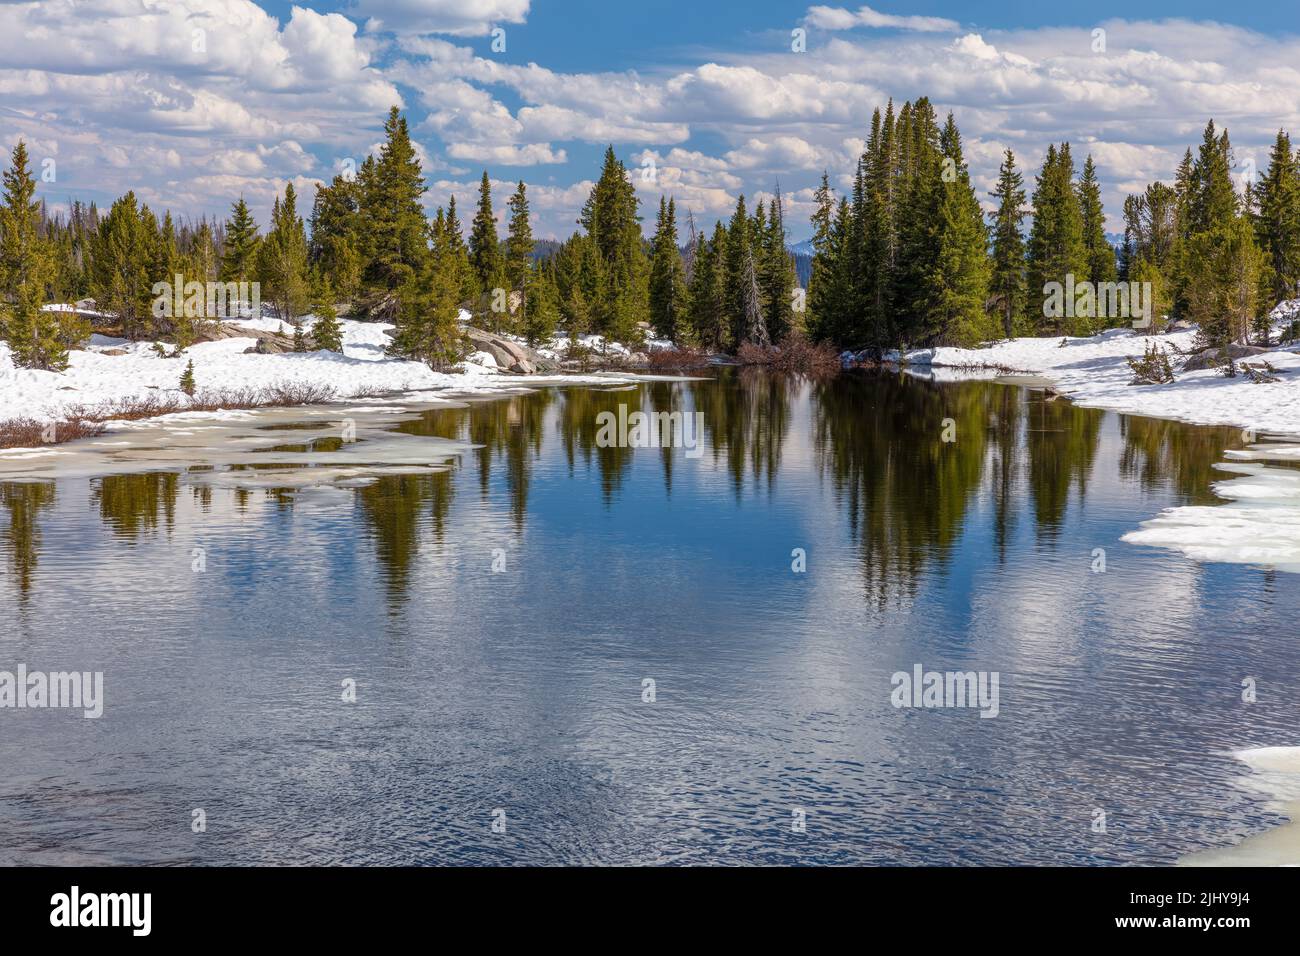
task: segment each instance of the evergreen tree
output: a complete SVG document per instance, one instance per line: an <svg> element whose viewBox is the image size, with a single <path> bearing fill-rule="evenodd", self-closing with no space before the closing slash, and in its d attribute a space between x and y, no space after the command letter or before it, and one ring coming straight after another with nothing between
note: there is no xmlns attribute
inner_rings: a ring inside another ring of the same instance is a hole
<svg viewBox="0 0 1300 956"><path fill-rule="evenodd" d="M1092 156L1088 155L1086 159L1078 186L1078 193L1085 253L1088 263L1088 279L1096 285L1116 281L1116 267L1114 250L1105 236L1105 219L1099 184Z"/></svg>
<svg viewBox="0 0 1300 956"><path fill-rule="evenodd" d="M256 273L258 238L256 221L242 195L232 207L232 217L226 222L224 245L220 274L221 281L250 282Z"/></svg>
<svg viewBox="0 0 1300 956"><path fill-rule="evenodd" d="M579 223L586 231L599 264L589 272L600 279L600 288L586 290L598 330L608 338L627 344L641 337L640 324L648 321L648 272L638 212L638 199L624 165L616 156L611 145L605 152L601 174L591 191L579 217Z"/></svg>
<svg viewBox="0 0 1300 956"><path fill-rule="evenodd" d="M150 279L151 242L134 192L129 192L113 203L108 214L100 221L92 258L92 293L100 309L116 315L120 334L133 341L140 341L156 329L152 319L155 282L174 283L174 278ZM169 331L175 318L158 315L158 331Z"/></svg>
<svg viewBox="0 0 1300 956"><path fill-rule="evenodd" d="M360 180L359 213L368 237L369 254L363 280L383 293L392 293L408 281L415 281L427 264L426 222L421 200L426 189L420 164L410 138L406 120L394 106L385 122L385 141L376 160L363 164Z"/></svg>
<svg viewBox="0 0 1300 956"><path fill-rule="evenodd" d="M521 180L509 203L510 215L506 245L506 253L504 266L506 279L511 289L519 294L519 323L527 327L533 273L531 257L534 248L525 183Z"/></svg>
<svg viewBox="0 0 1300 956"><path fill-rule="evenodd" d="M478 294L489 293L499 283L500 257L496 224L492 209L490 180L485 170L481 180L478 205L471 229L468 254Z"/></svg>
<svg viewBox="0 0 1300 956"><path fill-rule="evenodd" d="M965 165L958 131L950 112L940 138L944 161L936 190L940 195L937 226L938 248L933 270L926 278L925 301L926 341L974 346L994 334L984 308L988 290L987 233L980 208Z"/></svg>
<svg viewBox="0 0 1300 956"><path fill-rule="evenodd" d="M1022 228L1026 195L1023 186L1023 178L1016 168L1013 150L1007 149L1000 167L997 189L990 195L997 201L992 230L992 254L990 290L997 301L1002 320L1003 337L1010 339L1015 335L1017 321L1024 311L1025 289L1025 250Z"/></svg>
<svg viewBox="0 0 1300 956"><path fill-rule="evenodd" d="M703 236L698 237L689 296L689 323L695 338L703 348L715 352L724 347L727 326L726 317L726 250L727 232L720 219L715 225L712 240L705 240Z"/></svg>
<svg viewBox="0 0 1300 956"><path fill-rule="evenodd" d="M656 231L653 239L649 286L649 303L650 321L656 336L676 342L684 330L687 295L684 269L679 249L676 223L675 202L661 198Z"/></svg>
<svg viewBox="0 0 1300 956"><path fill-rule="evenodd" d="M1073 187L1073 165L1068 142L1059 147L1050 146L1033 197L1034 216L1028 244L1027 279L1028 283L1027 308L1029 322L1042 333L1055 334L1070 330L1070 320L1064 315L1045 316L1049 283L1058 283L1065 288L1071 275L1077 283L1088 275L1088 260L1083 238L1082 217L1077 194Z"/></svg>
<svg viewBox="0 0 1300 956"><path fill-rule="evenodd" d="M762 260L759 271L766 330L773 341L781 342L794 329L796 320L793 295L796 284L794 261L786 247L787 238L782 199L779 188L769 205L766 230L763 236Z"/></svg>
<svg viewBox="0 0 1300 956"><path fill-rule="evenodd" d="M334 291L329 281L327 277L322 281L314 310L317 317L311 332L317 350L325 350L339 353L343 353L342 331L334 304Z"/></svg>
<svg viewBox="0 0 1300 956"><path fill-rule="evenodd" d="M346 300L355 296L360 291L363 268L363 249L367 244L362 240L359 208L360 194L359 180L336 175L329 186L318 186L311 215L311 235L309 249L309 263L315 275L328 278L332 287Z"/></svg>
<svg viewBox="0 0 1300 956"><path fill-rule="evenodd" d="M187 363L186 367L182 374L179 384L180 390L188 396L193 396L196 390L196 386L193 363L191 358Z"/></svg>
<svg viewBox="0 0 1300 956"><path fill-rule="evenodd" d="M0 325L9 344L14 364L19 367L57 371L67 367L67 350L87 331L75 319L63 320L58 313L43 311L46 287L55 277L55 266L49 246L39 234L40 205L35 199L35 179L29 168L25 143L20 139L11 153L11 166L3 175L3 205L0 209L0 298L7 307L8 316L0 311Z"/></svg>
<svg viewBox="0 0 1300 956"><path fill-rule="evenodd" d="M1256 206L1255 221L1258 242L1267 259L1269 292L1274 301L1293 297L1300 282L1300 164L1292 150L1289 136L1280 129L1270 153L1268 170L1255 191Z"/></svg>
<svg viewBox="0 0 1300 956"><path fill-rule="evenodd" d="M307 245L303 220L297 214L295 190L292 183L287 183L283 198L277 197L273 205L270 230L261 244L259 252L259 273L264 299L270 302L279 318L288 320L296 329L309 304L310 290L307 273Z"/></svg>
<svg viewBox="0 0 1300 956"><path fill-rule="evenodd" d="M837 340L841 339L832 279L836 265L837 251L831 245L832 227L835 217L835 202L829 183L828 173L824 171L820 184L814 195L815 209L811 220L813 231L811 240L813 251L806 301L808 314L806 322L810 335L816 340Z"/></svg>

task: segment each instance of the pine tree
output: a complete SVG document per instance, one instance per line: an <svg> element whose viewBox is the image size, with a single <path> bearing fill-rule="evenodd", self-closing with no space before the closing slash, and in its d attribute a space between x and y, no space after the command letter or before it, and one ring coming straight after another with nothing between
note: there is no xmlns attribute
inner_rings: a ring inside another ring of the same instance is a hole
<svg viewBox="0 0 1300 956"><path fill-rule="evenodd" d="M0 298L9 303L7 317L0 311L0 325L10 346L13 363L19 367L57 371L67 367L67 351L87 330L74 319L61 321L59 313L43 311L46 287L56 273L51 251L39 234L40 205L35 199L35 180L29 168L25 143L20 139L11 153L11 166L3 175L3 205L0 209Z"/></svg>
<svg viewBox="0 0 1300 956"><path fill-rule="evenodd" d="M1115 253L1105 235L1105 219L1100 189L1092 156L1087 155L1078 187L1078 191L1084 247L1088 265L1087 279L1099 287L1101 283L1114 282L1116 278Z"/></svg>
<svg viewBox="0 0 1300 956"><path fill-rule="evenodd" d="M422 198L426 190L421 167L410 138L406 120L396 106L392 107L385 124L385 141L376 160L363 165L360 181L359 213L368 237L369 255L364 274L364 282L383 293L393 293L406 282L416 280L427 265L428 253Z"/></svg>
<svg viewBox="0 0 1300 956"><path fill-rule="evenodd" d="M521 180L509 203L510 215L506 245L506 254L504 266L506 279L511 289L519 293L519 323L527 327L533 273L531 257L534 248L525 183Z"/></svg>
<svg viewBox="0 0 1300 956"><path fill-rule="evenodd" d="M657 337L676 342L684 330L687 294L684 269L679 249L676 223L675 202L661 198L657 226L652 243L652 255L649 285L649 308L651 325Z"/></svg>
<svg viewBox="0 0 1300 956"><path fill-rule="evenodd" d="M149 273L151 244L135 194L130 191L113 203L108 214L100 221L93 252L91 289L100 309L116 315L121 335L138 342L155 330L153 321L154 285L159 282L175 282L171 277L151 280ZM175 318L158 315L159 331L169 331Z"/></svg>
<svg viewBox="0 0 1300 956"><path fill-rule="evenodd" d="M1289 136L1280 129L1270 153L1268 170L1255 191L1257 208L1255 222L1258 242L1267 259L1269 291L1274 301L1293 297L1300 282L1300 163L1292 150Z"/></svg>
<svg viewBox="0 0 1300 956"><path fill-rule="evenodd" d="M259 240L256 223L242 194L232 208L232 214L225 227L224 247L219 277L224 281L246 282L252 280L257 267L257 248Z"/></svg>
<svg viewBox="0 0 1300 956"><path fill-rule="evenodd" d="M778 187L776 196L769 203L766 231L763 235L762 260L759 271L766 331L773 341L780 342L794 329L795 319L793 294L796 284L794 261L786 247L787 238L782 198Z"/></svg>
<svg viewBox="0 0 1300 956"><path fill-rule="evenodd" d="M360 291L363 268L362 251L365 244L362 240L359 207L359 179L336 175L329 186L318 186L312 209L309 252L309 263L315 275L328 278L331 285L342 298L350 299Z"/></svg>
<svg viewBox="0 0 1300 956"><path fill-rule="evenodd" d="M187 363L186 367L182 374L179 384L180 390L188 396L193 396L196 390L196 386L193 363L191 358Z"/></svg>
<svg viewBox="0 0 1300 956"><path fill-rule="evenodd" d="M481 181L478 205L471 229L468 254L478 294L489 293L498 284L500 276L500 256L496 223L492 210L491 189L488 173L484 171Z"/></svg>
<svg viewBox="0 0 1300 956"><path fill-rule="evenodd" d="M317 349L343 353L342 331L334 304L334 291L329 281L326 277L322 281L314 309L317 319L313 326L311 334Z"/></svg>
<svg viewBox="0 0 1300 956"><path fill-rule="evenodd" d="M990 290L997 300L1002 319L1002 333L1008 339L1014 337L1017 319L1023 314L1025 295L1025 251L1022 227L1026 195L1021 174L1016 170L1014 153L1007 148L1000 168L997 188L991 195L998 205L992 228L993 247L991 269Z"/></svg>
<svg viewBox="0 0 1300 956"><path fill-rule="evenodd" d="M296 328L309 305L310 289L307 273L307 245L303 220L297 214L295 189L292 183L288 183L282 198L277 197L273 205L270 230L260 245L258 272L262 286L263 298L270 302L279 318L287 320Z"/></svg>
<svg viewBox="0 0 1300 956"><path fill-rule="evenodd" d="M1068 142L1059 147L1050 146L1033 197L1034 216L1028 244L1027 283L1027 318L1040 332L1057 334L1070 329L1070 321L1064 314L1047 316L1048 283L1057 283L1064 289L1072 276L1077 283L1088 275L1088 261L1083 239L1082 217L1077 194L1073 187L1073 165Z"/></svg>

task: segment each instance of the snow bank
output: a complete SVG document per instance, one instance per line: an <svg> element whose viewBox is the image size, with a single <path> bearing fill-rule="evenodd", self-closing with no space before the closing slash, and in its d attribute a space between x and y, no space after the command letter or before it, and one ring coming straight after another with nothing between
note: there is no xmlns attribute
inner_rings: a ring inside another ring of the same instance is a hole
<svg viewBox="0 0 1300 956"><path fill-rule="evenodd" d="M134 343L95 334L86 349L71 351L69 368L62 374L14 368L8 346L0 342L0 420L21 416L47 420L61 419L70 408L176 390L187 361L193 360L197 387L225 389L261 388L279 383L294 382L331 387L341 399L364 392L437 390L478 391L520 384L519 379L501 376L488 355L470 355L461 374L437 374L421 363L390 358L384 353L390 341L384 332L390 325L342 320L344 353L321 352L268 355L243 353L256 342L253 336L194 345L180 358L159 358L149 343ZM274 318L231 320L227 323L254 330L275 331L286 325ZM308 329L316 319L310 315L303 322Z"/></svg>
<svg viewBox="0 0 1300 956"><path fill-rule="evenodd" d="M912 352L903 357L912 367L941 374L940 369L971 371L983 366L982 375L993 378L1003 370L1046 376L1059 389L1080 405L1198 424L1227 425L1290 436L1300 434L1300 356L1285 346L1273 350L1265 357L1279 370L1281 382L1256 385L1243 375L1229 380L1213 369L1185 373L1176 370L1174 383L1154 386L1131 386L1132 374L1126 359L1141 356L1151 343L1192 350L1196 330L1153 336L1139 335L1127 329L1113 329L1088 338L1018 338L977 349L939 348ZM1279 329L1295 311L1300 302L1285 302L1272 312Z"/></svg>

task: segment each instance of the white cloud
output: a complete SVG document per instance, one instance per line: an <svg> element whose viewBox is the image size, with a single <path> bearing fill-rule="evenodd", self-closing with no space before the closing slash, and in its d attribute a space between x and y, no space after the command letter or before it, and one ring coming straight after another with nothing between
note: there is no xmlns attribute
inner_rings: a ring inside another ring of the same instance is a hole
<svg viewBox="0 0 1300 956"><path fill-rule="evenodd" d="M889 28L922 32L954 32L961 27L955 20L937 17L908 15L901 16L882 13L864 5L855 12L839 7L815 6L809 8L806 19L809 25L826 30L849 30L857 27L880 28Z"/></svg>
<svg viewBox="0 0 1300 956"><path fill-rule="evenodd" d="M367 19L367 29L371 32L393 32L417 34L440 33L461 36L483 36L495 25L524 23L529 12L530 0L359 0L350 12Z"/></svg>

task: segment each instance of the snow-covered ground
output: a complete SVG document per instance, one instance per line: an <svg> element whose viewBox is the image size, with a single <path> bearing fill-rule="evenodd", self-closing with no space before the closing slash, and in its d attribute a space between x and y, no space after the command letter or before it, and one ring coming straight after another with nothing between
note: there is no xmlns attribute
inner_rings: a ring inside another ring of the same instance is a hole
<svg viewBox="0 0 1300 956"><path fill-rule="evenodd" d="M1181 361L1172 355L1176 381L1165 385L1129 385L1134 377L1126 359L1141 358L1147 346L1153 343L1191 351L1196 334L1193 330L1149 337L1126 329L1114 329L1089 338L1022 338L996 343L980 349L938 348L909 353L903 358L915 369L932 371L939 378L998 375L995 367L1043 376L1081 405L1199 424L1231 425L1265 433L1300 436L1300 363L1299 344L1276 348L1263 357L1278 369L1280 382L1257 384L1244 375L1229 379L1215 369L1186 372L1178 371ZM1293 313L1298 302L1280 304L1274 312L1280 329L1282 317Z"/></svg>
<svg viewBox="0 0 1300 956"><path fill-rule="evenodd" d="M243 354L256 341L252 336L192 345L181 358L160 358L150 344L93 336L88 349L71 351L69 369L60 373L15 369L8 346L0 342L0 420L23 417L57 421L71 408L166 392L179 395L179 381L188 361L192 359L198 390L258 388L289 382L329 386L340 400L363 392L449 390L474 392L528 385L533 381L500 374L490 355L475 352L457 374L437 374L421 363L391 358L384 353L390 339L382 333L389 325L342 320L344 354L328 352L277 354ZM278 331L285 325L275 318L227 320L251 330ZM308 316L304 323L308 329L315 319Z"/></svg>

